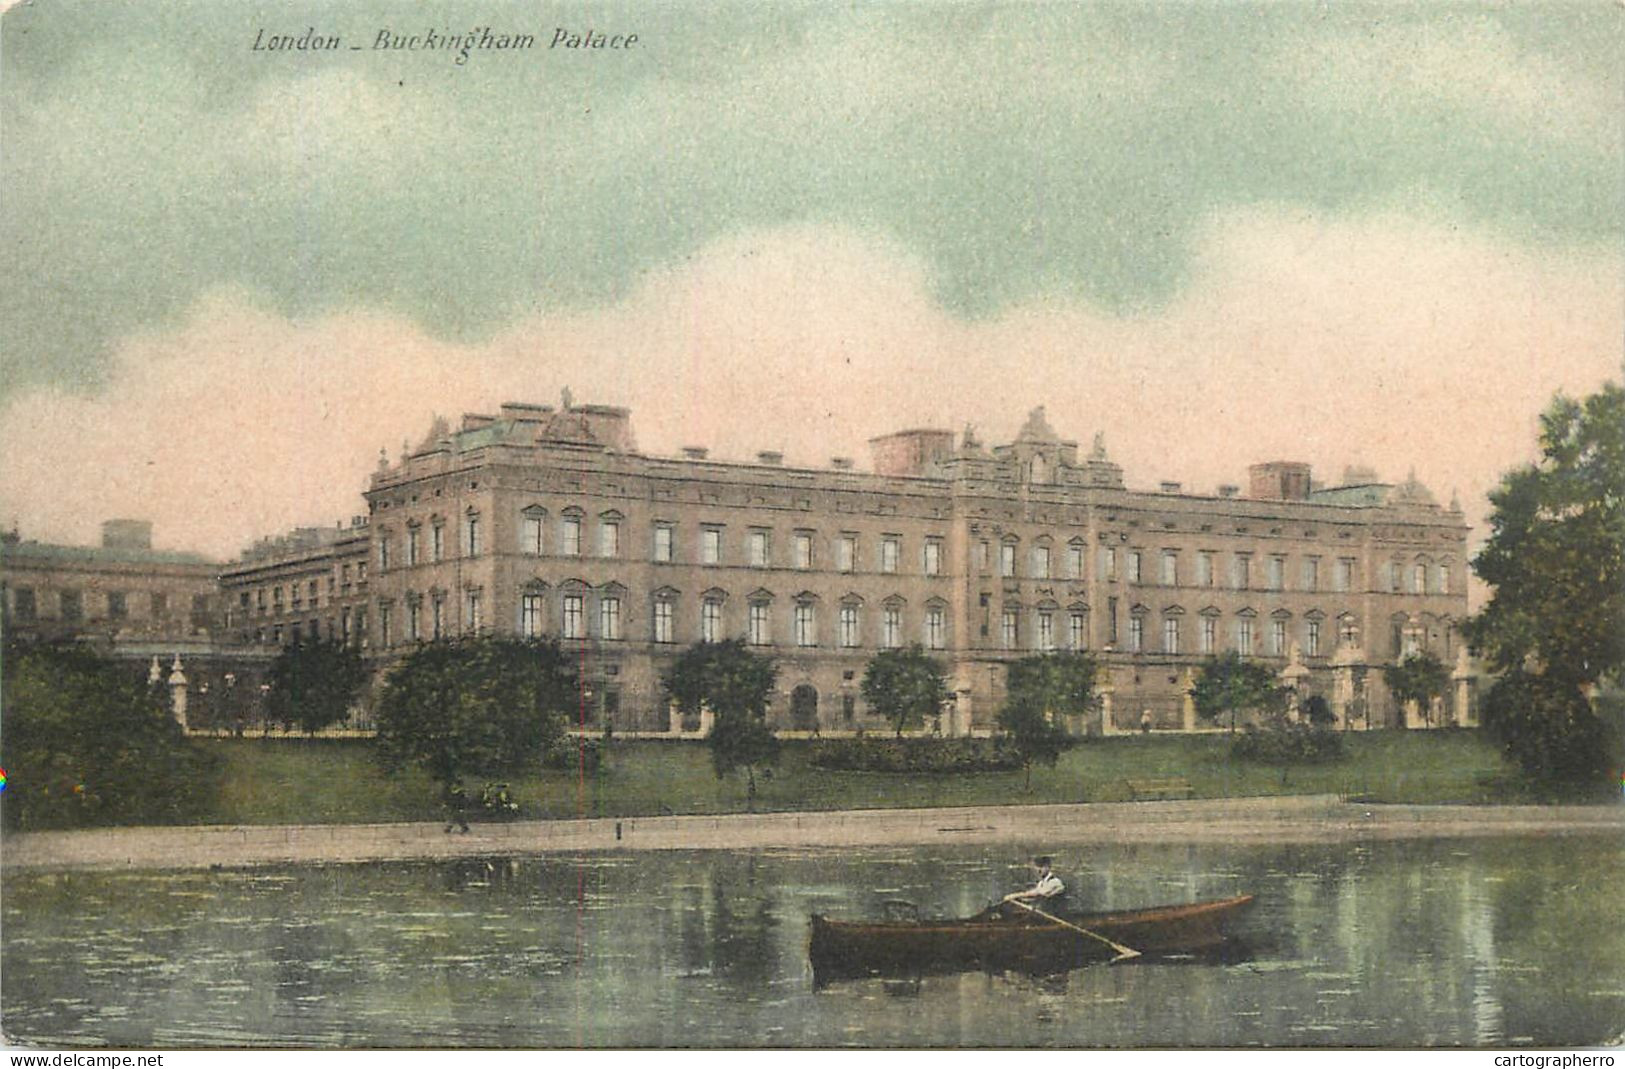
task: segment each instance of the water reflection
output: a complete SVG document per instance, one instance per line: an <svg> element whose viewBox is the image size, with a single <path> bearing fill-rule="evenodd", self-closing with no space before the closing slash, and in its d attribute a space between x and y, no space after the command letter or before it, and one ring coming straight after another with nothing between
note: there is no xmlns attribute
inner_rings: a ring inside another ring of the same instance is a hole
<svg viewBox="0 0 1625 1069"><path fill-rule="evenodd" d="M874 919L887 899L910 899L925 916L968 916L1023 879L1030 843L991 852L972 848L609 855L150 874L21 874L5 878L0 1006L9 1035L40 1044L403 1046L1152 1046L1587 1045L1625 1031L1625 915L1617 891L1625 862L1614 840L1593 838L1276 847L1201 845L1094 847L1060 859L1085 909L1120 909L1253 893L1259 900L1240 927L1249 955L1167 964L1090 967L1055 976L974 973L846 981L815 991L806 957L809 914Z"/></svg>

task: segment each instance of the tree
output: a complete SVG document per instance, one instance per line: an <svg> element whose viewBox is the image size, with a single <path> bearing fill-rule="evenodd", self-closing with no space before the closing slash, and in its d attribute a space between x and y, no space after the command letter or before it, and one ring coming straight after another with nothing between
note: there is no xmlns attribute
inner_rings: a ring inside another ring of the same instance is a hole
<svg viewBox="0 0 1625 1069"><path fill-rule="evenodd" d="M747 778L747 808L753 808L756 791L756 771L778 762L780 742L766 723L767 706L777 680L777 667L771 659L754 653L741 641L734 639L716 643L699 643L682 652L662 676L663 690L683 713L694 714L707 707L715 717L708 738L714 773L720 779L743 767Z"/></svg>
<svg viewBox="0 0 1625 1069"><path fill-rule="evenodd" d="M927 655L919 645L907 648L883 650L870 660L861 683L861 692L867 704L891 723L899 739L906 728L922 726L927 718L936 715L950 696L942 663Z"/></svg>
<svg viewBox="0 0 1625 1069"><path fill-rule="evenodd" d="M1032 764L1038 761L1053 766L1067 742L1066 732L1056 723L1056 717L1086 714L1093 707L1096 664L1088 654L1072 652L1039 655L1025 658L1010 664L1007 677L1007 699L996 720L1021 759L1029 789Z"/></svg>
<svg viewBox="0 0 1625 1069"><path fill-rule="evenodd" d="M1329 728L1336 722L1336 715L1325 697L1321 695L1311 695L1300 703L1300 713L1305 721L1312 727L1322 729Z"/></svg>
<svg viewBox="0 0 1625 1069"><path fill-rule="evenodd" d="M269 670L266 712L268 718L290 728L297 727L309 735L345 719L352 704L367 682L368 672L357 648L345 643L316 641L282 648Z"/></svg>
<svg viewBox="0 0 1625 1069"><path fill-rule="evenodd" d="M149 824L186 822L200 817L216 793L219 765L191 739L169 713L162 694L144 685L124 668L78 645L6 646L2 673L7 762L10 772L3 810L8 827L42 828L97 824Z"/></svg>
<svg viewBox="0 0 1625 1069"><path fill-rule="evenodd" d="M1383 670L1384 679L1390 693L1399 707L1396 717L1398 727L1405 726L1404 706L1414 701L1425 718L1429 717L1433 699L1445 693L1449 680L1449 671L1436 657L1426 653L1412 653L1398 664L1385 666Z"/></svg>
<svg viewBox="0 0 1625 1069"><path fill-rule="evenodd" d="M1483 700L1483 723L1529 776L1547 786L1582 788L1605 781L1625 757L1618 724L1596 707L1597 688L1619 683L1625 657L1625 495L1625 391L1612 382L1581 402L1558 395L1541 419L1540 461L1508 472L1491 496L1490 537L1472 565L1492 590L1491 600L1465 629L1472 648L1498 677Z"/></svg>
<svg viewBox="0 0 1625 1069"><path fill-rule="evenodd" d="M471 771L509 771L540 760L563 731L570 710L579 703L579 687L574 667L555 642L484 636L434 642L417 647L389 672L377 705L377 755L390 772L410 763L421 767L448 791Z"/></svg>
<svg viewBox="0 0 1625 1069"><path fill-rule="evenodd" d="M1258 710L1272 714L1281 712L1286 696L1285 690L1278 685L1275 675L1265 665L1245 660L1233 649L1205 662L1191 692L1197 714L1211 721L1228 712L1230 732L1235 733L1237 711Z"/></svg>

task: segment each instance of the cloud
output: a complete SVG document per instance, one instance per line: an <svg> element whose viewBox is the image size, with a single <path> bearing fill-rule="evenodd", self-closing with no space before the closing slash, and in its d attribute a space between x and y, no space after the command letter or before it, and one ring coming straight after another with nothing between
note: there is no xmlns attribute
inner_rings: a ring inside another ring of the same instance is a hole
<svg viewBox="0 0 1625 1069"><path fill-rule="evenodd" d="M760 449L784 449L790 463L821 465L832 455L867 456L866 439L904 426L976 424L985 439L1006 440L1039 403L1062 434L1084 441L1100 429L1134 487L1176 478L1195 491L1243 480L1247 463L1276 458L1305 459L1334 481L1347 463L1370 464L1396 480L1412 468L1444 500L1457 488L1475 524L1501 471L1533 456L1535 417L1558 388L1582 394L1619 371L1625 290L1618 253L1539 255L1494 237L1393 215L1353 222L1277 207L1224 214L1201 233L1186 294L1157 313L1123 318L1079 302L1049 296L975 322L946 313L931 296L928 263L892 238L851 228L809 224L765 229L710 243L682 264L649 270L624 300L603 309L530 315L482 345L450 344L391 311L351 311L291 320L248 291L218 290L194 305L182 322L123 342L107 390L93 397L36 385L0 410L0 502L28 537L89 542L100 519L124 514L155 519L160 542L228 556L259 535L352 516L379 449L419 440L433 415L492 410L506 399L552 402L567 384L578 399L631 405L641 447L656 454L705 443L719 456L747 459Z"/></svg>

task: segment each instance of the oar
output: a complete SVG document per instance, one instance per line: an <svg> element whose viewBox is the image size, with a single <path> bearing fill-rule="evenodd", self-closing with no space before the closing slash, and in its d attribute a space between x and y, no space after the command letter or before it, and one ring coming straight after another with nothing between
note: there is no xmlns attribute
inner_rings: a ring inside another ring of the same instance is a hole
<svg viewBox="0 0 1625 1069"><path fill-rule="evenodd" d="M1143 956L1141 952L1115 942L1100 934L1050 914L1036 907L1028 905L1019 899L1009 899L1012 903L1045 919L1069 929L1097 940L1111 947L1118 955L1111 963Z"/></svg>

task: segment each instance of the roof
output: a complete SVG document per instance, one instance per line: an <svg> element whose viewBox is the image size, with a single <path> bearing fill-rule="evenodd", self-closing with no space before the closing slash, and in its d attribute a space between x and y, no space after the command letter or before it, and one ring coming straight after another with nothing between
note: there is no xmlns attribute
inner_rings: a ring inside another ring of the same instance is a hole
<svg viewBox="0 0 1625 1069"><path fill-rule="evenodd" d="M217 565L215 561L198 553L134 548L113 548L97 546L73 546L27 541L7 542L0 549L0 560L21 560L94 563L190 565Z"/></svg>

